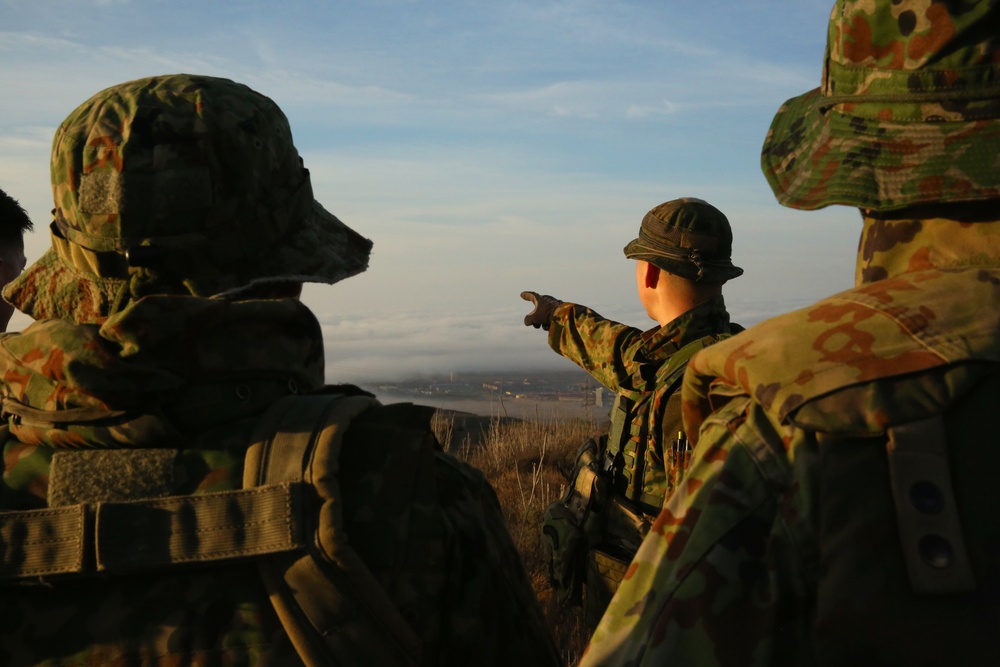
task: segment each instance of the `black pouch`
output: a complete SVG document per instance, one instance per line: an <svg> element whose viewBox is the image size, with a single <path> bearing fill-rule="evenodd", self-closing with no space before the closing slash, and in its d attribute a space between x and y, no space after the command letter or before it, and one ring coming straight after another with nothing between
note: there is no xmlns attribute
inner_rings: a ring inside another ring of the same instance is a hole
<svg viewBox="0 0 1000 667"><path fill-rule="evenodd" d="M582 529L579 525L573 512L561 500L550 503L544 515L542 529L542 540L543 550L548 566L548 579L555 592L557 600L563 605L580 605L582 601L582 587L587 543Z"/></svg>
<svg viewBox="0 0 1000 667"><path fill-rule="evenodd" d="M542 526L542 541L544 554L548 563L549 581L555 591L557 599L564 605L581 605L588 545L597 541L603 530L602 504L607 492L607 474L600 469L599 449L594 440L588 440L581 447L578 453L573 481L563 498L550 504L544 514Z"/></svg>

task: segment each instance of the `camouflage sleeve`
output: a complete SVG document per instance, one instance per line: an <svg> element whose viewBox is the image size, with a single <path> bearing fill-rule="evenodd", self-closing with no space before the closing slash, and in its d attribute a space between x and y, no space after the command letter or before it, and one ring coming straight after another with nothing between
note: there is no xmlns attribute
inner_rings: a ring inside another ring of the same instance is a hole
<svg viewBox="0 0 1000 667"><path fill-rule="evenodd" d="M548 340L552 349L583 368L605 387L612 391L637 401L647 387L638 372L639 362L636 357L642 343L641 333L639 329L606 319L587 307L567 302L559 306L554 312Z"/></svg>
<svg viewBox="0 0 1000 667"><path fill-rule="evenodd" d="M788 461L763 440L761 433L776 434L770 424L754 424L765 419L746 397L732 401L705 422L690 471L669 498L627 572L626 577L597 628L581 662L581 667L616 665L692 665L745 667L754 665L801 664L793 660L783 663L800 649L791 638L804 636L794 628L809 621L792 591L803 591L801 553L803 522L796 519L797 512L780 506L778 488L791 489Z"/></svg>

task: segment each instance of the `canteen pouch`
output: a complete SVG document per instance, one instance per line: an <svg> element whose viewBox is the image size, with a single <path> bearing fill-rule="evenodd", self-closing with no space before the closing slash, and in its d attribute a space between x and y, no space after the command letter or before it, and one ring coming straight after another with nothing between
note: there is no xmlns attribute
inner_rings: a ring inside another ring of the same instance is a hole
<svg viewBox="0 0 1000 667"><path fill-rule="evenodd" d="M585 576L586 554L589 544L597 540L604 529L602 507L603 500L607 494L607 474L599 469L598 444L591 439L583 444L578 453L573 481L563 498L550 504L544 514L542 526L542 546L548 565L549 581L555 591L557 599L564 605L580 605L582 601L582 589Z"/></svg>
<svg viewBox="0 0 1000 667"><path fill-rule="evenodd" d="M582 600L583 568L587 545L582 528L578 525L576 515L560 500L550 504L544 514L542 530L542 543L544 555L548 564L548 579L560 604L567 606L581 604Z"/></svg>

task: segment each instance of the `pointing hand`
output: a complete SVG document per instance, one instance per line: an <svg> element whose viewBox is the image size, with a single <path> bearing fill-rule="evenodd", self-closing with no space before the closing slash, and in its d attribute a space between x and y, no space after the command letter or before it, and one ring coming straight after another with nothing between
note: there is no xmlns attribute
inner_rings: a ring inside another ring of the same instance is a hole
<svg viewBox="0 0 1000 667"><path fill-rule="evenodd" d="M525 326L531 326L548 331L555 308L564 302L548 295L539 295L538 293L530 291L525 291L520 293L521 298L534 304L534 309L524 317L524 322Z"/></svg>

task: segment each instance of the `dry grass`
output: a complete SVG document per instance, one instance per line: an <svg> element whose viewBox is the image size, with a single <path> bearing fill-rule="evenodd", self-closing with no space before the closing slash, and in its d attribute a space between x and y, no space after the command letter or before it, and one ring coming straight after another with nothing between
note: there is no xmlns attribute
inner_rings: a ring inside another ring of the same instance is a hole
<svg viewBox="0 0 1000 667"><path fill-rule="evenodd" d="M567 609L557 604L546 578L546 565L543 559L540 531L543 515L548 504L562 496L567 484L566 474L572 469L578 448L587 438L596 436L600 430L595 423L582 420L567 421L517 420L498 418L479 418L440 411L435 419L435 429L439 439L448 451L481 469L494 487L503 508L509 531L520 554L554 636L567 664L576 664L589 637L589 631L583 623L582 609Z"/></svg>

